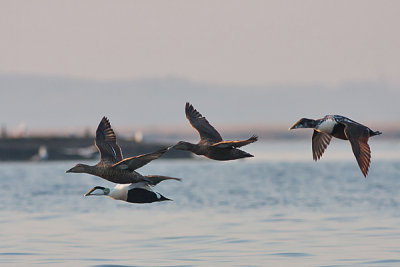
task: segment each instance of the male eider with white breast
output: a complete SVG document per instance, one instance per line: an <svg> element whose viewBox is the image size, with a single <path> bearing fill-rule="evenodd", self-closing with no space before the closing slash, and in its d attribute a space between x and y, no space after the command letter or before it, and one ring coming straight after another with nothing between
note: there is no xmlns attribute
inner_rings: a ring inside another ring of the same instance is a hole
<svg viewBox="0 0 400 267"><path fill-rule="evenodd" d="M254 156L237 148L255 142L259 138L255 135L246 140L224 141L216 129L190 104L186 102L185 110L186 116L193 128L197 130L200 136L200 140L197 144L181 141L172 147L178 150L190 151L198 155L203 155L211 159L223 161L232 160L249 157L253 157Z"/></svg>
<svg viewBox="0 0 400 267"><path fill-rule="evenodd" d="M315 120L311 119L303 118L294 124L289 130L300 128L310 128L314 129L312 137L312 147L313 159L316 161L321 158L324 152L331 140L332 136L344 140L349 140L354 154L362 173L365 177L367 176L370 164L371 152L368 143L369 137L382 134L380 131L373 131L369 128L361 124L343 116L337 115L328 115L323 118Z"/></svg>
<svg viewBox="0 0 400 267"><path fill-rule="evenodd" d="M152 190L148 183L142 182L127 184L117 184L113 189L107 188L101 186L97 186L90 190L85 196L108 196L113 199L118 200L125 201L131 203L137 203L141 204L145 203L162 202L160 201L172 200L165 197L159 193Z"/></svg>
<svg viewBox="0 0 400 267"><path fill-rule="evenodd" d="M116 141L116 136L107 118L103 117L96 131L95 144L100 153L100 160L96 165L92 166L84 164L78 164L65 172L70 173L86 173L97 176L118 184L128 184L141 182L145 182L154 185L161 181L170 179L177 180L181 179L171 177L151 175L149 176L144 176L135 171L137 169L158 158L166 152L170 148L164 148L152 153L145 154L134 157L123 159L121 148Z"/></svg>

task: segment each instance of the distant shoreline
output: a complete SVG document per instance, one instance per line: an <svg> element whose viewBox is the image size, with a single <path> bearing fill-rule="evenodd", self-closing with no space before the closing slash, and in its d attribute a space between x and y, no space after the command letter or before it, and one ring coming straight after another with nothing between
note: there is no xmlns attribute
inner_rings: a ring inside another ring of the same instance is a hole
<svg viewBox="0 0 400 267"><path fill-rule="evenodd" d="M99 157L98 152L93 143L94 139L91 137L68 137L52 136L44 137L37 136L33 137L9 138L0 138L0 161L37 161L60 160L82 160L95 159ZM117 141L121 147L125 157L134 156L151 152L153 152L163 147L169 146L172 144L139 142L121 139ZM169 158L190 158L191 154L184 151L170 150L162 157Z"/></svg>
<svg viewBox="0 0 400 267"><path fill-rule="evenodd" d="M89 136L37 135L21 137L0 137L0 161L30 161L53 160L63 160L94 159L98 157L98 152L94 145L94 138ZM163 147L171 146L179 140L185 140L193 142L197 142L198 134L190 128L184 131L176 131L168 130L160 131L143 132L144 142L138 142L131 138L126 138L122 137L118 139L118 143L121 147L125 157L138 155L155 151ZM259 142L266 141L294 141L309 140L311 137L311 130L288 131L265 129L255 127L251 130L237 129L238 130L226 129L222 129L223 137L228 140L248 138L252 134L257 134L259 137ZM400 129L383 127L378 127L384 133L378 138L381 140L400 140ZM164 158L190 158L194 156L189 153L184 151L178 151L172 149L165 154Z"/></svg>

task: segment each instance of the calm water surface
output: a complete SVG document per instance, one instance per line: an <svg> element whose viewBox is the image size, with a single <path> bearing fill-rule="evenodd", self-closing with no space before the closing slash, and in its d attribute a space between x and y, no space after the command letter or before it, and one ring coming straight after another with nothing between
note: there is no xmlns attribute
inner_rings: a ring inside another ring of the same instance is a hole
<svg viewBox="0 0 400 267"><path fill-rule="evenodd" d="M160 184L154 189L175 201L140 205L116 201L106 197L83 197L93 186L100 185L108 187L114 186L103 179L84 174L64 174L76 162L0 163L0 266L27 266L36 265L59 266L313 266L400 266L400 142L376 141L372 138L370 142L372 151L372 164L368 178L364 179L358 167L347 142L332 142L321 161L313 163L309 142L272 142L249 145L246 150L255 154L255 158L230 162L217 162L203 159L193 160L157 160L139 170L142 174L159 174L183 178L183 182L167 181Z"/></svg>

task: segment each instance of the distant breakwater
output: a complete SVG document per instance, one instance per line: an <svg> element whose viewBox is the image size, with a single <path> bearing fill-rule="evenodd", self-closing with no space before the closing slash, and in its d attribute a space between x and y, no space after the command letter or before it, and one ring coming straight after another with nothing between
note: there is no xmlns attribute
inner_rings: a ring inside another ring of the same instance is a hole
<svg viewBox="0 0 400 267"><path fill-rule="evenodd" d="M94 139L90 137L24 137L22 138L0 138L0 161L26 161L33 160L37 161L44 160L67 160L90 159L95 159L99 157L99 153L94 145ZM163 147L168 146L172 144L137 142L129 140L119 139L118 143L121 147L124 157L130 157L142 154L153 152ZM185 151L181 151L170 149L162 158L187 158L191 157L191 154Z"/></svg>

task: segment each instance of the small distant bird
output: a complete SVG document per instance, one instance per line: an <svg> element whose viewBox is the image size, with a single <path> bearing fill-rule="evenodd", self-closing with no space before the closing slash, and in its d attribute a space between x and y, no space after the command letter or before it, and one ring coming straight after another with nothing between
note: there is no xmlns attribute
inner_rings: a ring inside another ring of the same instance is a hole
<svg viewBox="0 0 400 267"><path fill-rule="evenodd" d="M49 154L46 146L41 144L38 150L37 154L36 154L31 157L31 160L36 161L44 161L48 159L49 158Z"/></svg>
<svg viewBox="0 0 400 267"><path fill-rule="evenodd" d="M328 115L323 118L315 120L311 119L303 118L294 124L289 130L300 128L313 128L314 130L312 138L312 147L313 159L316 161L321 158L324 152L331 140L332 136L344 140L349 140L354 154L362 173L365 177L367 176L370 164L371 152L368 143L369 137L382 134L380 131L373 131L369 128L346 117L338 115Z"/></svg>
<svg viewBox="0 0 400 267"><path fill-rule="evenodd" d="M139 183L125 184L117 184L113 189L107 188L101 186L97 186L91 189L85 196L108 196L114 199L128 202L133 203L149 203L170 200L159 193L152 190L148 183L144 182L137 182Z"/></svg>
<svg viewBox="0 0 400 267"><path fill-rule="evenodd" d="M258 136L254 135L247 140L225 141L224 142L221 136L215 128L190 104L186 102L185 110L186 116L193 128L197 130L200 136L200 140L197 144L181 141L172 147L179 150L190 151L198 155L203 155L211 159L224 161L225 160L233 160L248 157L252 157L254 156L237 148L254 142L258 140Z"/></svg>
<svg viewBox="0 0 400 267"><path fill-rule="evenodd" d="M100 160L96 165L92 166L84 164L78 164L65 172L70 173L86 173L98 176L112 182L119 184L128 184L142 182L146 182L152 185L154 185L161 181L171 179L180 180L176 178L163 176L143 176L137 172L135 170L149 163L149 162L158 158L166 152L170 148L164 148L152 153L145 154L134 157L123 159L121 148L116 141L116 136L107 118L103 117L96 131L95 144L100 153Z"/></svg>
<svg viewBox="0 0 400 267"><path fill-rule="evenodd" d="M80 148L67 148L63 149L64 154L66 155L83 157L84 158L89 159L93 157L95 157L94 156L98 150L94 145L89 145L91 146Z"/></svg>

